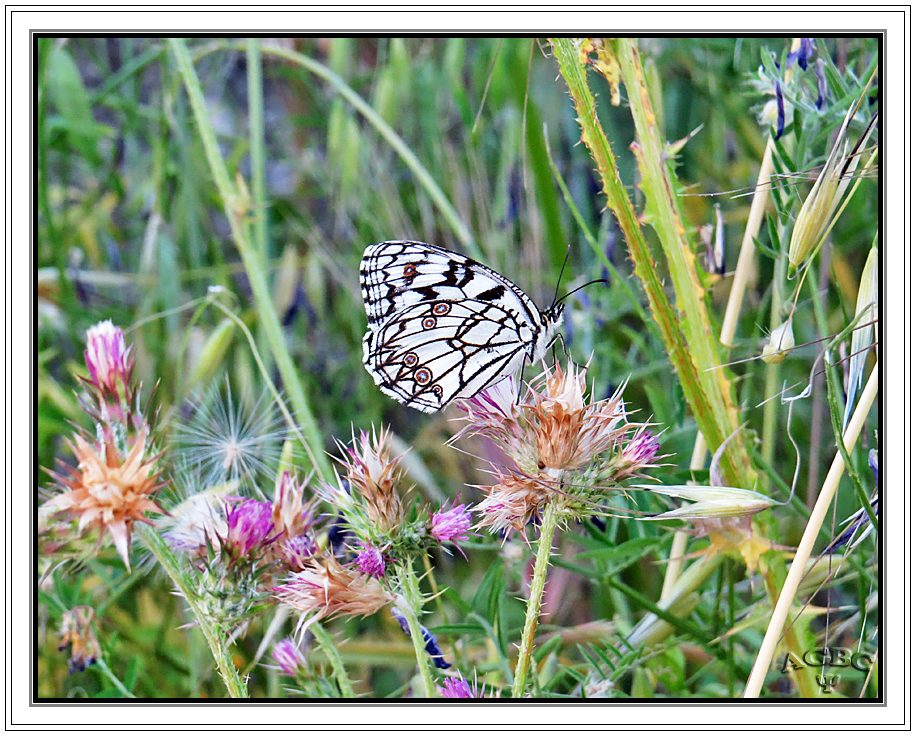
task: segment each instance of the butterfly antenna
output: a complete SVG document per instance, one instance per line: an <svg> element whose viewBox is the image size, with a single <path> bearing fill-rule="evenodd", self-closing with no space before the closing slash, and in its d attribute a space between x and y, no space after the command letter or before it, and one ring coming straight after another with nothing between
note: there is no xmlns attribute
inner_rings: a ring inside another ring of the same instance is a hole
<svg viewBox="0 0 916 736"><path fill-rule="evenodd" d="M571 250L571 245L567 245L567 251L556 286L555 295L553 302L551 306L555 306L562 300L558 300L559 290L562 279L563 274L565 270Z"/></svg>
<svg viewBox="0 0 916 736"><path fill-rule="evenodd" d="M586 283L569 292L559 299L555 299L554 305L564 300L573 294L586 287L596 283L603 283L607 285L610 283L607 279L597 279Z"/></svg>

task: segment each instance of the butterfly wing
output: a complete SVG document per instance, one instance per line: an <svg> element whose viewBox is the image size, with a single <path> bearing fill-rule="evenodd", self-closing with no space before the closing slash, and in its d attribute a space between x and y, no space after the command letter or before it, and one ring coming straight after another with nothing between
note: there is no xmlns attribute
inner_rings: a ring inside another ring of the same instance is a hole
<svg viewBox="0 0 916 736"><path fill-rule="evenodd" d="M364 362L375 382L385 394L408 406L429 413L438 411L455 399L471 397L519 368L535 334L531 326L518 318L518 313L490 301L464 299L451 302L441 300L417 303L395 313L376 329L370 329L364 339Z"/></svg>
<svg viewBox="0 0 916 736"><path fill-rule="evenodd" d="M416 241L388 241L366 247L360 266L360 280L370 331L405 308L419 303L440 300L456 302L470 299L496 303L509 311L519 311L522 319L533 325L541 324L540 311L528 295L507 278L472 259L438 246Z"/></svg>
<svg viewBox="0 0 916 736"><path fill-rule="evenodd" d="M560 319L545 319L532 300L510 280L474 260L435 245L414 241L388 241L367 247L360 266L360 281L368 319L368 330L363 340L365 366L382 392L402 403L428 413L436 412L455 399L468 398L519 369L526 355L531 362L542 356L555 333Z"/></svg>

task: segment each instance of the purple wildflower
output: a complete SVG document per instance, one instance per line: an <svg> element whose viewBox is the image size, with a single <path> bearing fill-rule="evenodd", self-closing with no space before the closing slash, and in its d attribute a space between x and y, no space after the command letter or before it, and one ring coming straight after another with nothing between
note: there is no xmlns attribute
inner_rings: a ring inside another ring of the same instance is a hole
<svg viewBox="0 0 916 736"><path fill-rule="evenodd" d="M619 457L614 477L618 479L636 474L643 468L650 466L655 458L660 448L660 444L657 437L651 432L643 429L626 446Z"/></svg>
<svg viewBox="0 0 916 736"><path fill-rule="evenodd" d="M226 514L227 532L222 540L222 547L226 551L231 562L253 557L257 558L261 549L274 540L270 536L273 531L272 508L270 503L249 499L227 508Z"/></svg>
<svg viewBox="0 0 916 736"><path fill-rule="evenodd" d="M784 99L780 82L777 80L775 84L775 91L777 107L777 117L776 132L773 140L778 140L782 135L784 131L786 118L785 111Z"/></svg>
<svg viewBox="0 0 916 736"><path fill-rule="evenodd" d="M825 104L828 90L828 85L825 72L825 64L822 59L818 59L815 65L815 74L817 81L817 87L818 95L816 104L817 110L822 110Z"/></svg>
<svg viewBox="0 0 916 736"><path fill-rule="evenodd" d="M808 62L813 55L815 48L814 38L804 37L800 39L800 47L795 51L790 51L787 57L787 66L790 66L796 62L803 71L807 69Z"/></svg>
<svg viewBox="0 0 916 736"><path fill-rule="evenodd" d="M385 576L385 572L386 562L385 557L381 550L365 542L360 542L361 550L355 560L355 564L362 572L371 577L379 579Z"/></svg>
<svg viewBox="0 0 916 736"><path fill-rule="evenodd" d="M482 692L470 685L461 675L452 677L446 677L443 685L437 686L440 696L444 698L456 699L463 698L479 698L483 697Z"/></svg>
<svg viewBox="0 0 916 736"><path fill-rule="evenodd" d="M306 660L303 654L292 638L286 638L278 643L272 650L272 656L283 672L292 677L295 677L303 669L307 666Z"/></svg>
<svg viewBox="0 0 916 736"><path fill-rule="evenodd" d="M308 561L315 556L318 551L318 546L314 539L308 534L297 536L285 541L281 548L282 557L288 566L292 571L297 572L304 570Z"/></svg>
<svg viewBox="0 0 916 736"><path fill-rule="evenodd" d="M445 506L438 512L431 516L430 535L441 543L451 543L457 546L458 542L469 540L468 532L472 524L472 517L465 504L457 505L453 500L452 507L446 510Z"/></svg>

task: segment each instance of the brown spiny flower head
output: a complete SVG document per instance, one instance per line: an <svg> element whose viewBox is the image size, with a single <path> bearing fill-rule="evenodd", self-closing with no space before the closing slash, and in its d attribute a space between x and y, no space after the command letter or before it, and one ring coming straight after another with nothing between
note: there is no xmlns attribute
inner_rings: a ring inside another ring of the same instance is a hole
<svg viewBox="0 0 916 736"><path fill-rule="evenodd" d="M304 614L314 614L309 621L342 615L353 616L367 616L395 601L395 595L387 590L377 579L361 573L355 567L341 565L334 557L312 559L304 570L289 575L280 586L272 588L277 599Z"/></svg>
<svg viewBox="0 0 916 736"><path fill-rule="evenodd" d="M305 494L307 486L305 482L300 483L295 475L285 470L277 480L272 508L272 518L275 531L282 534L284 538L291 539L307 532L313 526L315 519L311 503L305 501Z"/></svg>
<svg viewBox="0 0 916 736"><path fill-rule="evenodd" d="M78 462L77 469L69 468L70 478L53 474L63 491L43 504L48 511L64 513L79 520L78 529L82 531L88 527L98 529L100 545L105 531L109 532L120 555L130 570L128 550L134 521L152 524L145 516L146 512L164 513L150 497L162 484L158 482L159 471L154 468L159 457L146 458L147 432L145 428L139 432L125 458L120 458L114 438L107 438L99 445L89 442L78 434L70 444Z"/></svg>
<svg viewBox="0 0 916 736"><path fill-rule="evenodd" d="M340 445L343 457L338 459L346 471L346 485L338 478L335 484L322 484L319 493L320 497L345 516L350 527L360 538L369 539L389 535L400 527L405 518L405 512L398 487L403 476L398 466L403 456L391 457L391 432L384 428L380 433L361 431L358 441L355 436L350 446Z"/></svg>
<svg viewBox="0 0 916 736"><path fill-rule="evenodd" d="M92 665L101 655L101 648L93 627L96 621L95 611L90 606L78 606L63 613L61 627L58 633L60 637L60 643L57 650L70 649L69 665L69 674L83 671L88 666Z"/></svg>
<svg viewBox="0 0 916 736"><path fill-rule="evenodd" d="M488 495L473 509L481 516L479 527L488 527L497 534L503 534L512 530L523 532L529 521L547 504L551 496L550 490L552 486L545 480L536 477L510 475L506 476L499 474L495 485L482 488Z"/></svg>
<svg viewBox="0 0 916 736"><path fill-rule="evenodd" d="M585 370L579 370L571 360L565 372L558 363L540 377L540 386L529 387L525 401L517 406L513 403L515 395L514 381L507 380L460 404L468 412L467 423L453 438L452 442L466 435L477 434L493 439L521 473L533 476L547 469L557 471L576 470L596 462L598 456L622 443L631 427L626 422L626 414L622 396L623 387L610 399L592 403L585 402Z"/></svg>
<svg viewBox="0 0 916 736"><path fill-rule="evenodd" d="M595 462L597 457L624 439L628 429L624 404L622 398L623 386L608 400L585 404L585 370L580 371L570 360L566 373L556 362L553 372L546 371L542 378L543 390L533 390L530 413L539 456L546 468L557 470L575 470Z"/></svg>
<svg viewBox="0 0 916 736"><path fill-rule="evenodd" d="M272 507L272 517L274 538L268 550L267 560L281 560L284 566L295 571L302 570L307 562L318 550L315 529L316 518L313 500L306 501L307 482L300 482L295 474L285 470L277 480Z"/></svg>
<svg viewBox="0 0 916 736"><path fill-rule="evenodd" d="M628 423L621 387L610 399L594 402L586 401L585 371L570 361L565 370L557 363L530 386L522 404L514 405L515 389L512 381L508 380L460 404L467 411L466 424L451 441L472 433L491 439L505 454L507 471L497 469L496 484L485 488L488 497L474 509L483 516L480 525L501 533L513 529L521 531L553 497L560 499L567 515L579 517L606 496L605 482L616 483L651 465L659 448L658 442L645 426Z"/></svg>

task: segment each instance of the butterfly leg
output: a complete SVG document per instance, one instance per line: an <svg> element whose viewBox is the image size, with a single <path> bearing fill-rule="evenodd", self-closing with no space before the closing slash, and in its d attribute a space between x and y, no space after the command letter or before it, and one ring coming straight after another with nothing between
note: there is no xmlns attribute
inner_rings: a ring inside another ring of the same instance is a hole
<svg viewBox="0 0 916 736"><path fill-rule="evenodd" d="M519 373L518 390L516 400L516 406L520 403L524 370L524 369L528 355L524 353L521 366Z"/></svg>

